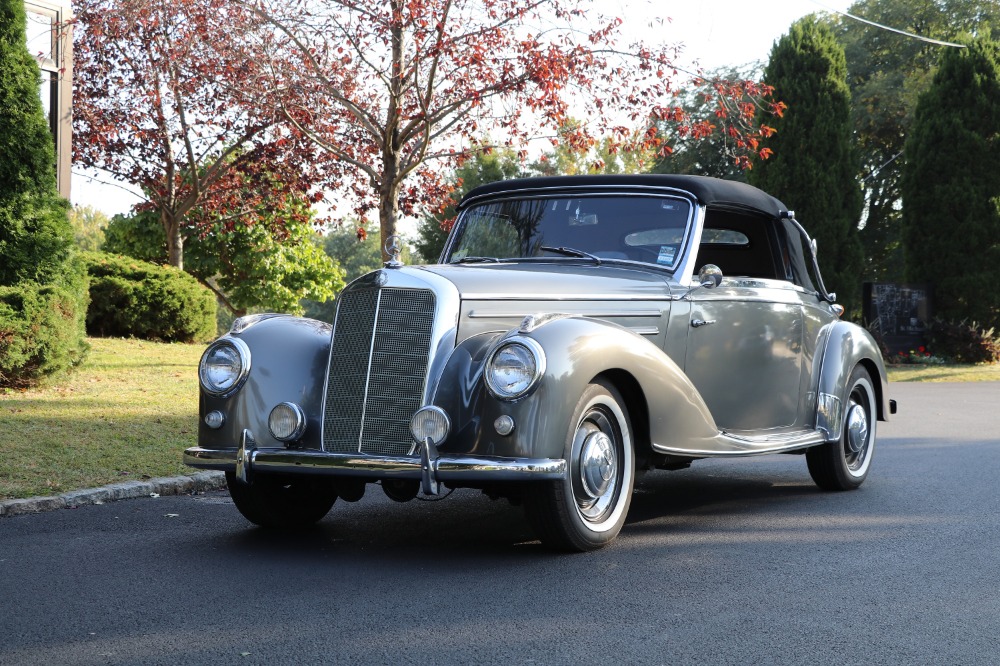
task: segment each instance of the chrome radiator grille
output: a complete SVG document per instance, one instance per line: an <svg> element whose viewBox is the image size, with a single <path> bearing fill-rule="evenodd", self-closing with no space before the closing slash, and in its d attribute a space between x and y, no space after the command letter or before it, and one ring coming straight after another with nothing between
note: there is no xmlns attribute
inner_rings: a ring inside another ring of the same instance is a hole
<svg viewBox="0 0 1000 666"><path fill-rule="evenodd" d="M325 451L391 456L406 455L413 446L408 421L420 406L430 350L431 331L434 319L434 294L428 290L386 288L356 290L341 295L333 338L325 401L323 443Z"/></svg>

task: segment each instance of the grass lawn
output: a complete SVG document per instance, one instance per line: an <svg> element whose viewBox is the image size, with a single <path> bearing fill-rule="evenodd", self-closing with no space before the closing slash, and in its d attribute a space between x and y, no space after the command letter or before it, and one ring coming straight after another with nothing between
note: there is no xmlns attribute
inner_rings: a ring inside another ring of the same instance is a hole
<svg viewBox="0 0 1000 666"><path fill-rule="evenodd" d="M181 463L182 450L196 444L198 409L197 363L205 346L155 343L134 339L89 339L92 349L85 363L57 385L29 390L0 390L0 499L48 495L124 481L195 472Z"/></svg>
<svg viewBox="0 0 1000 666"><path fill-rule="evenodd" d="M38 389L0 391L0 499L50 495L122 481L185 474L196 471L181 464L182 450L196 444L198 401L197 365L204 345L167 344L125 339L91 339L92 350L84 365L58 384ZM934 381L1000 381L1000 364L991 366L940 366L907 365L888 368L891 382Z"/></svg>
<svg viewBox="0 0 1000 666"><path fill-rule="evenodd" d="M964 382L987 381L1000 381L1000 364L986 365L933 365L905 364L907 365L888 366L887 371L890 382Z"/></svg>

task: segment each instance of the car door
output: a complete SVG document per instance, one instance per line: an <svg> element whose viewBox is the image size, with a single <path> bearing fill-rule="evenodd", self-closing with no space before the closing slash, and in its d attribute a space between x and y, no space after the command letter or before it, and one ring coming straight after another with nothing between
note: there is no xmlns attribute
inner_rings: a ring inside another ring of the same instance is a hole
<svg viewBox="0 0 1000 666"><path fill-rule="evenodd" d="M735 431L758 431L792 426L798 423L803 362L803 316L800 302L795 292L777 281L747 278L727 278L720 287L712 290L700 289L692 294L685 365L685 371L707 404L720 428Z"/></svg>
<svg viewBox="0 0 1000 666"><path fill-rule="evenodd" d="M712 264L719 267L725 277L721 285L715 289L697 288L687 296L691 303L685 357L685 371L701 394L720 428L737 431L759 431L794 426L800 423L804 325L801 295L793 283L777 221L769 217L728 210L708 210L700 240L696 267Z"/></svg>

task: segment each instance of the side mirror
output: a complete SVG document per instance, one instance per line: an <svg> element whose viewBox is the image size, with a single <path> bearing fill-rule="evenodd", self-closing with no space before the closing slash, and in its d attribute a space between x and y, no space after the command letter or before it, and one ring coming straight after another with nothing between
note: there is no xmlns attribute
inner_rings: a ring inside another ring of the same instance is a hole
<svg viewBox="0 0 1000 666"><path fill-rule="evenodd" d="M689 297L691 293L701 288L710 289L714 289L722 284L723 276L722 270L718 266L711 264L707 264L700 269L698 276L698 284L689 288L687 292L680 299L685 299Z"/></svg>
<svg viewBox="0 0 1000 666"><path fill-rule="evenodd" d="M722 283L723 277L722 271L718 266L711 264L707 264L700 269L698 277L699 285L707 289L713 289L718 287Z"/></svg>

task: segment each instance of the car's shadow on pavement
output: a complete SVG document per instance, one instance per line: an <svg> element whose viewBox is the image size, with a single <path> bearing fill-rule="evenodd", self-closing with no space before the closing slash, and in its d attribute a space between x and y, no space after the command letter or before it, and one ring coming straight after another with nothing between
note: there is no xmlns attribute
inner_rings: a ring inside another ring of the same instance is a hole
<svg viewBox="0 0 1000 666"><path fill-rule="evenodd" d="M314 527L300 531L273 531L252 526L230 505L235 529L213 546L251 553L259 557L324 557L352 555L389 560L427 556L443 557L536 555L550 551L537 540L524 516L523 509L504 500L493 501L474 490L459 490L441 501L392 502L385 498L376 486L370 486L367 495L357 504L338 500L329 514ZM626 524L616 543L628 540L631 533L641 532L667 539L676 527L708 518L740 517L804 498L824 496L800 470L772 477L768 471L749 470L749 475L712 465L709 469L674 472L655 471L642 475L637 483Z"/></svg>
<svg viewBox="0 0 1000 666"><path fill-rule="evenodd" d="M780 474L776 476L757 472L741 474L740 470L725 469L715 464L712 469L671 472L654 471L643 475L637 483L626 524L694 516L736 514L765 509L776 504L794 501L806 496L815 497L823 495L806 474Z"/></svg>

